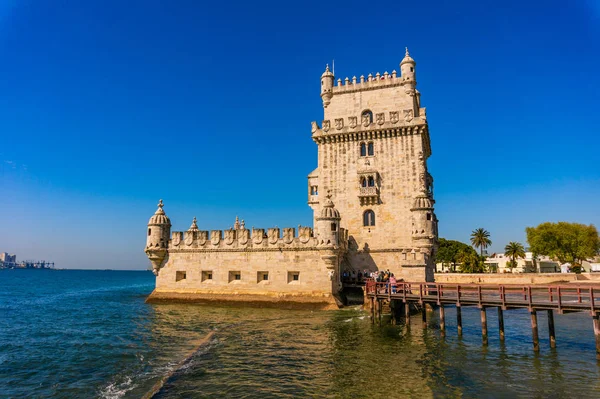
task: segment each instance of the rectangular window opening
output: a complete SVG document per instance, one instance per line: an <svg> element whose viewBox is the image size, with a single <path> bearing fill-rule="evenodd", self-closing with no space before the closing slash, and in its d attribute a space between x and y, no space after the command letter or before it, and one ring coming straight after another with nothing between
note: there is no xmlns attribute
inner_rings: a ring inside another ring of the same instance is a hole
<svg viewBox="0 0 600 399"><path fill-rule="evenodd" d="M186 278L186 271L176 271L176 282L187 279Z"/></svg>
<svg viewBox="0 0 600 399"><path fill-rule="evenodd" d="M260 271L258 272L257 273L257 283L265 282L269 280L269 273L266 271Z"/></svg>
<svg viewBox="0 0 600 399"><path fill-rule="evenodd" d="M299 276L300 272L296 271L289 271L288 274L288 283L292 283L299 282Z"/></svg>
<svg viewBox="0 0 600 399"><path fill-rule="evenodd" d="M212 271L202 271L201 280L201 281L205 281L212 280L213 276Z"/></svg>
<svg viewBox="0 0 600 399"><path fill-rule="evenodd" d="M229 274L229 282L240 281L241 279L241 271L230 271Z"/></svg>

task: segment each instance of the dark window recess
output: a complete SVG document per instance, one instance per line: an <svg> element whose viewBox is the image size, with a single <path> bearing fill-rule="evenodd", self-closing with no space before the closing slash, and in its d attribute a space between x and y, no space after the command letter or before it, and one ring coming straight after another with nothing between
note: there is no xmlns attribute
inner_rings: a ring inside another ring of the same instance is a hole
<svg viewBox="0 0 600 399"><path fill-rule="evenodd" d="M365 143L361 143L360 146L360 156L366 156L367 154L366 144Z"/></svg>
<svg viewBox="0 0 600 399"><path fill-rule="evenodd" d="M363 225L366 226L375 226L375 215L374 211L370 210L368 210L364 212L363 217Z"/></svg>
<svg viewBox="0 0 600 399"><path fill-rule="evenodd" d="M373 156L374 154L374 146L372 142L368 143L368 154L369 156Z"/></svg>

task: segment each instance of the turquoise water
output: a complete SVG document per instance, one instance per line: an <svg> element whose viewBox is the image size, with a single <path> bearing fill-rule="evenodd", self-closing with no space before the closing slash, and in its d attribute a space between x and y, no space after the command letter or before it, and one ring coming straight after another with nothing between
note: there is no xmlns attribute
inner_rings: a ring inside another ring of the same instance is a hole
<svg viewBox="0 0 600 399"><path fill-rule="evenodd" d="M463 309L464 337L457 339L453 308L447 310L447 337L441 338L434 314L426 331L420 327L420 316L414 318L410 329L400 326L375 327L370 324L366 313L356 308L330 312L298 311L267 309L221 308L181 304L149 305L143 302L154 286L154 276L149 272L20 270L0 270L0 398L141 398L165 375L171 376L155 398L297 398L596 398L600 397L600 365L596 362L591 317L586 314L555 315L558 349L549 349L544 314L539 316L541 343L540 355L532 352L528 313L521 311L505 312L507 342L501 345L497 336L495 312L488 311L490 337L488 348L482 347L478 309ZM212 337L194 353L199 342L212 330ZM193 352L187 363L180 362Z"/></svg>

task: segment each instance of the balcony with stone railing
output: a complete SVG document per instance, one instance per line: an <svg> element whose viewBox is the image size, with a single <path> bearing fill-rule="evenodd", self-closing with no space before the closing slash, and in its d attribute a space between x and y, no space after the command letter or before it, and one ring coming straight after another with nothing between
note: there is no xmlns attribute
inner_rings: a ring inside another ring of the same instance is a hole
<svg viewBox="0 0 600 399"><path fill-rule="evenodd" d="M361 205L371 205L379 203L379 188L375 186L371 186L369 187L359 187L359 198L361 202Z"/></svg>

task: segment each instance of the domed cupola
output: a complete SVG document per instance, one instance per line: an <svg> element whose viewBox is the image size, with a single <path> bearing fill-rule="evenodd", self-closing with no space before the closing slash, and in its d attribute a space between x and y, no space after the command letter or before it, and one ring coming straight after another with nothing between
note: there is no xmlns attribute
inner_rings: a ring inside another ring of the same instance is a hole
<svg viewBox="0 0 600 399"><path fill-rule="evenodd" d="M321 209L320 219L340 219L340 215L339 211L335 208L334 204L329 195L326 199L322 210Z"/></svg>
<svg viewBox="0 0 600 399"><path fill-rule="evenodd" d="M413 206L410 211L426 210L430 210L434 208L433 207L434 201L430 198L428 194L421 192L420 194L416 196L413 202Z"/></svg>
<svg viewBox="0 0 600 399"><path fill-rule="evenodd" d="M164 205L162 199L161 199L158 204L158 208L155 213L150 219L148 223L148 225L168 225L170 228L171 224L170 220L168 217L165 213L163 209Z"/></svg>
<svg viewBox="0 0 600 399"><path fill-rule="evenodd" d="M416 87L416 63L414 59L409 55L408 48L406 48L405 56L401 62L400 67L402 80L412 88Z"/></svg>

